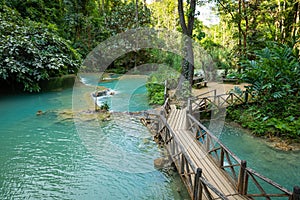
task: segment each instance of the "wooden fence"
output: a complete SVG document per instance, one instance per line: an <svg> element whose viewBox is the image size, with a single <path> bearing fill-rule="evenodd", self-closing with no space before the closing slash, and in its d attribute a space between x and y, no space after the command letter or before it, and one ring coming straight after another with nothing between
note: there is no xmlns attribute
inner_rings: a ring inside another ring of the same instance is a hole
<svg viewBox="0 0 300 200"><path fill-rule="evenodd" d="M252 169L247 167L246 161L240 159L223 144L219 140L215 135L214 135L191 114L187 114L189 129L194 136L197 141L203 145L204 145L208 154L213 157L214 160L220 168L226 172L232 183L236 185L236 188L240 194L245 195L250 198L259 197L263 197L266 199L271 199L271 197L285 197L288 199L295 199L299 198L299 192L298 187L294 187L294 192L291 192L286 189L278 184L258 173ZM250 184L253 188L248 188ZM254 193L253 191L258 191L258 193Z"/></svg>
<svg viewBox="0 0 300 200"><path fill-rule="evenodd" d="M252 169L247 166L247 162L238 158L235 154L228 149L224 144L193 116L195 113L206 112L210 110L222 108L240 103L246 103L250 101L255 101L255 95L244 92L240 95L233 93L221 95L216 95L216 91L214 90L193 98L189 98L188 103L188 111L187 115L188 123L188 129L198 143L205 146L208 156L212 157L216 163L227 175L230 181L235 185L238 192L243 195L251 199L262 198L269 200L275 198L283 198L291 200L300 200L300 187L295 186L292 193L288 190ZM227 200L228 198L205 179L202 175L202 169L194 165L189 156L176 138L174 133L167 122L167 119L171 109L170 102L165 88L165 102L159 114L148 114L144 121L145 125L151 125L152 131L156 133L155 137L160 140L167 150L179 173L192 199L202 199L204 194L208 199L212 199L212 192L216 194L221 199ZM201 97L211 92L214 94L213 96Z"/></svg>
<svg viewBox="0 0 300 200"><path fill-rule="evenodd" d="M218 95L216 94L216 90L213 90L202 94L195 97L192 97L188 99L188 111L193 115L203 112L208 112L214 110L218 110L222 108L225 108L229 106L241 104L250 102L254 102L256 99L256 95L243 90L241 94L236 94L238 93L231 92L228 94L222 94ZM213 93L214 95L202 97L203 96L209 94L209 93Z"/></svg>
<svg viewBox="0 0 300 200"><path fill-rule="evenodd" d="M156 135L155 137L160 139L162 143L167 150L179 173L189 193L193 199L202 199L203 195L208 196L212 196L211 192L214 192L219 198L225 200L229 200L226 196L219 191L202 176L202 169L194 165L189 156L176 138L174 133L168 124L165 117L162 115L151 115L152 119L147 119L152 121L152 123L158 123L157 128Z"/></svg>

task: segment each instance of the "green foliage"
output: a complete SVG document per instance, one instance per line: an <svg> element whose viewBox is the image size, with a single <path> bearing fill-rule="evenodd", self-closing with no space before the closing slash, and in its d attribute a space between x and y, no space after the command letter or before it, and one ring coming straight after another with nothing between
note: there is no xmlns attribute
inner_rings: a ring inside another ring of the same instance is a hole
<svg viewBox="0 0 300 200"><path fill-rule="evenodd" d="M227 117L230 119L235 121L239 123L245 128L252 130L253 134L260 136L270 135L274 135L279 136L290 138L300 138L300 111L295 110L290 113L289 111L284 111L280 113L273 112L274 106L272 104L268 106L264 107L258 103L241 107L231 107L227 109Z"/></svg>
<svg viewBox="0 0 300 200"><path fill-rule="evenodd" d="M246 61L244 65L245 71L243 78L245 82L252 84L248 87L250 91L255 91L258 95L264 101L274 101L274 100L288 97L297 96L299 95L300 87L300 66L296 56L291 49L285 45L278 45L275 43L271 43L269 46L259 51L256 51L257 60Z"/></svg>
<svg viewBox="0 0 300 200"><path fill-rule="evenodd" d="M0 80L4 80L13 85L16 84L21 84L25 91L40 91L39 82L48 78L67 74L76 73L80 65L80 57L67 41L57 36L54 30L44 25L28 20L21 19L19 13L6 7L4 9L0 14L0 33L1 37L0 44Z"/></svg>
<svg viewBox="0 0 300 200"><path fill-rule="evenodd" d="M236 71L230 70L228 74L226 76L227 79L240 79L244 76Z"/></svg>
<svg viewBox="0 0 300 200"><path fill-rule="evenodd" d="M300 86L300 66L296 55L294 55L293 50L285 45L279 45L275 43L271 43L269 46L256 52L256 60L246 61L243 66L245 69L243 76L244 81L250 83L247 89L258 97L258 103L239 108L233 108L229 109L229 116L240 123L245 127L251 129L255 134L260 135L270 134L293 138L300 137L299 127L300 129L300 100L299 96Z"/></svg>
<svg viewBox="0 0 300 200"><path fill-rule="evenodd" d="M231 52L226 48L220 44L216 42L214 42L211 38L207 37L200 41L201 46L210 54L213 60L216 64L219 69L221 69L225 70L225 76L227 75L228 71L232 69L234 65L231 62Z"/></svg>
<svg viewBox="0 0 300 200"><path fill-rule="evenodd" d="M178 84L177 80L179 73L175 70L170 67L165 66L163 65L164 66L159 66L157 70L150 75L148 79L148 83L146 85L150 104L155 104L162 105L164 102L164 84L165 80L167 80L169 89L174 89L177 85Z"/></svg>
<svg viewBox="0 0 300 200"><path fill-rule="evenodd" d="M150 61L153 63L160 63L165 64L169 67L177 71L180 71L181 67L181 63L182 59L180 56L170 52L166 52L159 50L153 49L151 52L152 57Z"/></svg>
<svg viewBox="0 0 300 200"><path fill-rule="evenodd" d="M136 8L134 3L131 1L107 0L96 1L92 0L60 0L56 1L40 0L28 0L24 1L6 0L4 3L8 6L18 11L23 19L27 18L43 24L50 25L57 30L60 36L72 42L72 46L82 55L85 56L95 47L101 42L111 36L139 26L147 26L150 22L150 12L148 8L144 9L141 3L139 4L138 15L138 19L135 19Z"/></svg>
<svg viewBox="0 0 300 200"><path fill-rule="evenodd" d="M176 30L179 28L178 13L178 8L177 1L171 0L166 0L162 1L156 1L151 4L150 5L151 15L154 26L156 28L171 30Z"/></svg>
<svg viewBox="0 0 300 200"><path fill-rule="evenodd" d="M100 106L100 110L103 111L109 111L110 108L107 102L105 102Z"/></svg>
<svg viewBox="0 0 300 200"><path fill-rule="evenodd" d="M20 14L22 18L28 18L32 20L45 23L45 24L58 22L63 15L63 13L62 2L53 1L41 0L29 0L23 1L9 0L5 0L6 5L18 11Z"/></svg>
<svg viewBox="0 0 300 200"><path fill-rule="evenodd" d="M156 83L151 82L146 84L148 98L149 100L149 104L152 105L163 105L164 101L164 85Z"/></svg>
<svg viewBox="0 0 300 200"><path fill-rule="evenodd" d="M150 11L147 7L144 11L143 6L140 2L139 4L138 17L138 19L136 19L136 8L135 3L131 2L131 1L128 3L124 2L124 3L120 1L117 5L112 7L111 11L109 12L109 16L106 17L107 23L107 27L112 36L118 33L124 32L130 29L139 27L140 26L146 26L150 24Z"/></svg>

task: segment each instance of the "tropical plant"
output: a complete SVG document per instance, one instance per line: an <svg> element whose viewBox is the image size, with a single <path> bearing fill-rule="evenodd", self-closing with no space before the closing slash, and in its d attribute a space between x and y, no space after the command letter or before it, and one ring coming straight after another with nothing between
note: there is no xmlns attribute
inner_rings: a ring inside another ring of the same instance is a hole
<svg viewBox="0 0 300 200"><path fill-rule="evenodd" d="M257 60L247 60L244 64L245 72L243 76L244 81L251 84L248 88L250 91L254 91L265 101L272 101L278 99L290 97L297 96L299 95L300 83L300 66L296 56L291 48L285 45L280 45L276 43L270 43L269 46L263 49L256 52Z"/></svg>
<svg viewBox="0 0 300 200"><path fill-rule="evenodd" d="M258 100L255 104L251 104L241 108L229 109L229 116L242 124L243 126L253 130L253 133L260 135L270 134L294 138L299 137L300 135L299 129L300 125L300 112L299 108L300 104L300 99L299 95L300 87L300 65L298 60L292 49L286 45L282 45L275 43L269 43L268 47L265 48L256 52L256 60L246 60L244 63L245 72L243 75L243 80L251 84L247 87L248 91L257 95Z"/></svg>
<svg viewBox="0 0 300 200"><path fill-rule="evenodd" d="M151 82L146 84L147 91L147 95L149 100L149 104L152 105L163 105L164 101L164 85L156 83Z"/></svg>
<svg viewBox="0 0 300 200"><path fill-rule="evenodd" d="M10 85L20 85L25 91L29 91L31 92L40 90L39 82L47 79L50 77L60 76L66 74L76 73L80 65L80 55L72 48L68 42L57 35L54 30L49 27L30 20L25 20L21 18L18 12L6 7L5 6L0 15L0 80L5 81Z"/></svg>

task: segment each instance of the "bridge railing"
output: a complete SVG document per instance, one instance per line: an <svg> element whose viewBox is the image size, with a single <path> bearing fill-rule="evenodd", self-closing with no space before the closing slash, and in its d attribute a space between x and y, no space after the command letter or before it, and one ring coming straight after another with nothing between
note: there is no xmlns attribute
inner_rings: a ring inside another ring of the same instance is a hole
<svg viewBox="0 0 300 200"><path fill-rule="evenodd" d="M188 99L188 109L189 113L194 115L198 113L211 111L212 110L216 110L222 108L228 107L229 106L241 104L255 101L257 96L253 93L249 93L248 91L243 91L239 94L232 92L231 92L227 94L222 94L216 95L216 90L214 90L206 93L204 93L195 97L192 97ZM202 97L203 96L212 92L213 92L214 94L215 95Z"/></svg>
<svg viewBox="0 0 300 200"><path fill-rule="evenodd" d="M225 200L229 199L217 189L205 179L202 175L202 170L194 165L191 159L175 136L175 134L168 124L166 118L162 115L158 114L152 114L148 116L148 120L152 123L157 123L155 132L156 134L155 138L159 139L162 145L164 145L167 150L179 173L189 193L193 199L197 200L201 200L204 196L208 199L212 199L213 193L217 195L220 199Z"/></svg>
<svg viewBox="0 0 300 200"><path fill-rule="evenodd" d="M207 154L211 156L219 167L226 172L231 181L236 187L237 190L240 194L248 196L250 198L262 197L266 199L270 199L276 197L285 197L289 199L293 199L293 197L298 196L299 199L299 194L293 193L278 184L254 171L253 169L247 167L246 161L240 159L232 152L213 134L191 114L187 114L189 125L189 129L192 133L197 141L202 144L206 148ZM295 191L299 191L298 189Z"/></svg>
<svg viewBox="0 0 300 200"><path fill-rule="evenodd" d="M167 97L162 107L161 111L161 115L162 115L166 118L167 118L170 112L171 108L170 103L170 99L168 98Z"/></svg>

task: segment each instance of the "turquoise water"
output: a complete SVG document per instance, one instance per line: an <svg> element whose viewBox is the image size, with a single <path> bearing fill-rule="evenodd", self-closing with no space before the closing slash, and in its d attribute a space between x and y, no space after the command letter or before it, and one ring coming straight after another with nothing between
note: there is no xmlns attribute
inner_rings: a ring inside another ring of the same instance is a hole
<svg viewBox="0 0 300 200"><path fill-rule="evenodd" d="M134 117L122 113L126 111L136 111L140 109L149 109L146 99L144 83L146 77L135 77L135 79L123 79L116 81L100 83L115 90L116 94L105 99L110 105L113 110L121 112L113 115L109 122L100 122L96 120L75 121L69 116L62 116L61 113L69 113L72 109L72 89L62 91L28 95L19 95L0 97L0 199L188 199L187 193L177 174L175 173L170 174L156 170L153 166L153 160L161 156L162 152L152 140L151 134ZM248 166L291 190L294 185L300 185L300 152L286 152L275 150L269 147L261 140L252 136L237 128L226 125L220 138L239 158L247 160ZM40 116L35 115L38 110L42 110L44 114ZM91 78L87 81L93 82Z"/></svg>
<svg viewBox="0 0 300 200"><path fill-rule="evenodd" d="M93 75L84 75L84 79L83 82L89 85L93 85L94 86L98 85L103 86L112 90L114 94L106 96L100 97L99 96L97 100L99 105L100 105L104 102L108 103L111 111L118 111L122 112L126 111L133 112L143 110L147 110L151 108L148 103L147 96L147 90L145 86L147 80L147 76L137 75L128 75L120 76L118 80L105 81L98 83L98 78ZM134 84L133 81L131 81L134 80Z"/></svg>
<svg viewBox="0 0 300 200"><path fill-rule="evenodd" d="M82 123L80 128L85 128L85 134L78 133L78 123L67 117L62 117L59 113L68 113L72 108L72 88L64 91L29 95L19 95L0 97L0 199L181 199L188 198L185 190L176 173L170 174L156 170L153 166L153 160L161 156L161 151L151 139L151 134L135 118L120 114L112 117L111 121L98 123ZM44 114L39 116L35 115L38 110L42 110Z"/></svg>
<svg viewBox="0 0 300 200"><path fill-rule="evenodd" d="M255 137L250 134L246 133L243 129L225 124L224 128L220 137L220 140L234 153L241 159L247 161L247 166L253 169L259 173L267 177L283 186L288 190L292 191L294 186L300 185L300 151L285 151L277 150L271 147L261 138Z"/></svg>

